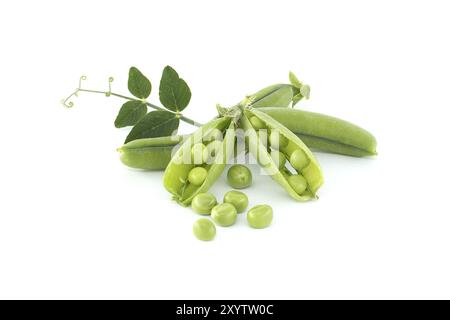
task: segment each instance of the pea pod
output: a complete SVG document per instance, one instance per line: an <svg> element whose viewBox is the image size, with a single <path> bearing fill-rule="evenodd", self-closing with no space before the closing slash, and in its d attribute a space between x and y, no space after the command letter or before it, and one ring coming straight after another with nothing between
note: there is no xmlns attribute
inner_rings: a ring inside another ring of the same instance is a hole
<svg viewBox="0 0 450 320"><path fill-rule="evenodd" d="M255 109L251 108L245 110L240 120L240 124L247 134L258 136L249 118L256 117L263 123L271 135L275 133L280 136L280 141L283 140L278 146L290 161L293 168L291 171L287 166L279 169L278 164L272 158L263 143L259 139L249 139L250 151L273 179L286 189L290 196L299 201L306 201L315 198L317 191L323 183L323 178L321 170L316 160L313 155L304 143L293 133L281 124L266 114ZM303 187L299 186L303 182Z"/></svg>
<svg viewBox="0 0 450 320"><path fill-rule="evenodd" d="M308 147L327 152L335 153L359 157L377 155L376 149L377 143L375 137L370 133L362 128L344 120L322 114L295 109L280 109L275 107L273 108L263 108L258 109L282 124L301 138Z"/></svg>
<svg viewBox="0 0 450 320"><path fill-rule="evenodd" d="M248 97L243 101L243 105L249 105L255 108L266 107L273 107L284 108L288 107L291 103L293 98L293 87L288 84L276 84L267 87Z"/></svg>
<svg viewBox="0 0 450 320"><path fill-rule="evenodd" d="M163 181L164 187L172 194L174 199L182 205L187 206L197 194L206 192L220 176L226 165L227 160L233 154L235 139L235 126L230 117L222 117L213 120L200 128L185 141L174 155L167 167L164 174ZM225 135L222 144L222 148L219 148L218 152L210 163L198 163L190 161L191 157L191 151L196 144L203 143L213 130L225 131ZM193 184L189 182L188 177L191 170L200 166L207 170L207 175L202 184Z"/></svg>
<svg viewBox="0 0 450 320"><path fill-rule="evenodd" d="M127 143L118 149L122 163L133 168L149 170L159 170L164 169L171 160L173 148L187 138L186 136L173 135L175 136L171 136L154 138L138 139Z"/></svg>

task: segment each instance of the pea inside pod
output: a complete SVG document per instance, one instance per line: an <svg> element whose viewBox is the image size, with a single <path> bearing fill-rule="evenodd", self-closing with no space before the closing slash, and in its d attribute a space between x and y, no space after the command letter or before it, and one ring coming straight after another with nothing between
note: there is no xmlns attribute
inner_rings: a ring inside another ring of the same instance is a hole
<svg viewBox="0 0 450 320"><path fill-rule="evenodd" d="M263 123L262 129L270 131L271 135L276 133L280 136L276 144L274 137L269 139L272 156L258 139L249 139L250 152L252 152L259 162L267 165L263 166L266 171L272 178L286 189L290 196L299 201L306 201L315 198L317 191L323 183L323 178L321 170L315 158L305 144L294 134L289 130L266 114L252 108L249 108L245 110L240 122L241 126L246 130L246 134L257 136L255 129L248 118L257 117L259 121ZM273 157L277 151L283 155L281 157L278 153L278 159L283 158L275 162ZM305 188L303 188L304 182L306 182Z"/></svg>
<svg viewBox="0 0 450 320"><path fill-rule="evenodd" d="M193 134L182 144L180 148L174 155L167 167L164 174L163 181L164 187L172 194L174 199L182 205L187 206L197 194L206 192L220 176L224 169L228 159L232 155L234 151L235 136L234 123L230 117L221 117L211 121L202 127ZM213 140L221 143L221 147L217 147L213 161L204 161L209 157L206 138L211 136L210 133L219 129L224 135L223 141ZM201 159L200 163L191 160ZM206 177L203 176L206 171Z"/></svg>

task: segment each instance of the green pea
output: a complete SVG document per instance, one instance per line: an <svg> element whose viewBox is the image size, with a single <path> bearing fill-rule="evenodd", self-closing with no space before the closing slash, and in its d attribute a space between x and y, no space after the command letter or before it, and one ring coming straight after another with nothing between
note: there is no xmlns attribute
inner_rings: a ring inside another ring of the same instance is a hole
<svg viewBox="0 0 450 320"><path fill-rule="evenodd" d="M288 177L288 181L290 185L294 190L296 193L300 195L306 190L307 186L307 182L305 178L303 176L299 175L293 175Z"/></svg>
<svg viewBox="0 0 450 320"><path fill-rule="evenodd" d="M208 159L208 151L206 147L203 143L197 143L192 146L191 151L191 157L192 163L197 164L201 164L205 163Z"/></svg>
<svg viewBox="0 0 450 320"><path fill-rule="evenodd" d="M265 128L265 125L263 121L258 118L254 116L252 118L251 116L249 120L255 130L257 130Z"/></svg>
<svg viewBox="0 0 450 320"><path fill-rule="evenodd" d="M230 186L236 189L240 189L245 188L251 185L252 183L252 175L251 171L245 166L243 165L232 165L228 171L227 176L227 180Z"/></svg>
<svg viewBox="0 0 450 320"><path fill-rule="evenodd" d="M203 138L203 141L208 142L218 140L222 140L223 138L223 136L222 131L216 128L214 128L207 132Z"/></svg>
<svg viewBox="0 0 450 320"><path fill-rule="evenodd" d="M249 224L251 227L259 229L268 227L271 223L273 218L273 211L270 205L257 205L250 209L247 214L247 220Z"/></svg>
<svg viewBox="0 0 450 320"><path fill-rule="evenodd" d="M284 154L283 153L276 150L271 150L270 154L272 158L272 159L279 169L281 169L285 167L286 162L286 158Z"/></svg>
<svg viewBox="0 0 450 320"><path fill-rule="evenodd" d="M267 130L262 129L257 131L258 140L261 142L264 147L267 147L268 143L268 134Z"/></svg>
<svg viewBox="0 0 450 320"><path fill-rule="evenodd" d="M228 192L224 195L223 202L225 203L229 203L235 207L238 213L244 212L246 209L248 205L248 197L242 192L233 190Z"/></svg>
<svg viewBox="0 0 450 320"><path fill-rule="evenodd" d="M216 229L214 225L210 220L205 218L201 218L196 221L193 226L193 232L197 239L204 241L208 241L213 240L216 234Z"/></svg>
<svg viewBox="0 0 450 320"><path fill-rule="evenodd" d="M222 142L218 140L215 140L211 142L207 145L207 148L208 156L211 157L211 158L216 156L220 150L222 148L223 144Z"/></svg>
<svg viewBox="0 0 450 320"><path fill-rule="evenodd" d="M279 130L272 130L269 137L270 146L273 148L278 150L287 146L289 142L289 141L285 136L281 134Z"/></svg>
<svg viewBox="0 0 450 320"><path fill-rule="evenodd" d="M309 164L309 160L306 155L302 150L298 149L297 149L290 155L290 159L289 159L292 166L294 168L298 171L300 171Z"/></svg>
<svg viewBox="0 0 450 320"><path fill-rule="evenodd" d="M219 225L225 227L230 226L234 224L237 218L237 210L232 204L228 203L223 203L218 205L217 205L212 209L211 214L212 219Z"/></svg>
<svg viewBox="0 0 450 320"><path fill-rule="evenodd" d="M192 184L198 186L202 185L203 183L206 179L208 173L206 169L202 167L196 167L191 170L190 171L188 175L188 181Z"/></svg>
<svg viewBox="0 0 450 320"><path fill-rule="evenodd" d="M215 196L209 193L198 193L192 200L191 206L194 211L201 214L205 214L209 215L210 214L212 209L217 203Z"/></svg>

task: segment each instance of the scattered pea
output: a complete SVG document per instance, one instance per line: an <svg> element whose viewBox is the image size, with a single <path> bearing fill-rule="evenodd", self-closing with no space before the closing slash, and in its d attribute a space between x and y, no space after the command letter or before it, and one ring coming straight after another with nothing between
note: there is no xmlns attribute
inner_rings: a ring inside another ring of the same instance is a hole
<svg viewBox="0 0 450 320"><path fill-rule="evenodd" d="M234 165L229 168L227 175L227 180L230 186L236 189L240 189L245 188L251 185L252 183L252 174L251 172L246 166L238 164L239 165Z"/></svg>
<svg viewBox="0 0 450 320"><path fill-rule="evenodd" d="M239 213L244 212L246 209L248 205L248 197L242 192L233 190L228 192L224 195L223 202L232 204L236 209L238 214Z"/></svg>
<svg viewBox="0 0 450 320"><path fill-rule="evenodd" d="M211 214L212 219L219 225L225 227L230 226L234 224L237 218L237 211L235 207L231 204L229 203L224 203L217 205L212 209Z"/></svg>
<svg viewBox="0 0 450 320"><path fill-rule="evenodd" d="M208 215L210 214L212 209L217 203L215 196L209 193L198 193L193 199L191 205L193 210L198 213L202 214L206 214Z"/></svg>
<svg viewBox="0 0 450 320"><path fill-rule="evenodd" d="M210 220L205 218L201 218L196 221L193 226L193 232L197 239L204 241L208 241L213 240L216 234L216 229L214 225Z"/></svg>
<svg viewBox="0 0 450 320"><path fill-rule="evenodd" d="M268 227L271 223L273 218L273 211L270 205L257 205L250 209L247 214L247 220L249 224L251 227L259 229Z"/></svg>
<svg viewBox="0 0 450 320"><path fill-rule="evenodd" d="M303 169L303 168L307 166L309 161L306 155L302 150L298 149L297 149L290 155L290 159L289 159L292 166L294 168L299 171Z"/></svg>
<svg viewBox="0 0 450 320"><path fill-rule="evenodd" d="M299 175L293 175L288 177L288 181L290 185L294 190L296 193L300 195L306 190L307 186L307 182L305 178L303 176Z"/></svg>
<svg viewBox="0 0 450 320"><path fill-rule="evenodd" d="M202 185L203 183L206 179L208 173L206 169L202 167L196 167L192 169L191 169L188 175L188 181L192 184L198 186Z"/></svg>

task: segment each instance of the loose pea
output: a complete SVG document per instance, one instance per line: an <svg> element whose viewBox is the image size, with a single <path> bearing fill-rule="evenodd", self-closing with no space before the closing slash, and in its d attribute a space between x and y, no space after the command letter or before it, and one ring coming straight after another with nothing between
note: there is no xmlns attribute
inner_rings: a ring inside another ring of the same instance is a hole
<svg viewBox="0 0 450 320"><path fill-rule="evenodd" d="M237 210L232 204L228 203L223 203L218 205L217 205L212 209L211 214L212 219L219 225L225 227L233 225L235 223L237 216Z"/></svg>
<svg viewBox="0 0 450 320"><path fill-rule="evenodd" d="M250 209L247 214L247 220L249 224L251 227L259 229L268 227L271 223L273 218L273 211L270 205L257 205Z"/></svg>
<svg viewBox="0 0 450 320"><path fill-rule="evenodd" d="M286 158L284 154L283 153L276 150L271 150L270 154L273 160L279 169L281 169L285 167L286 162Z"/></svg>
<svg viewBox="0 0 450 320"><path fill-rule="evenodd" d="M255 130L257 130L265 128L265 125L263 121L258 118L254 116L252 116L249 120Z"/></svg>
<svg viewBox="0 0 450 320"><path fill-rule="evenodd" d="M299 175L293 175L288 177L288 181L290 185L294 190L296 193L300 195L306 190L307 186L307 182L305 178L303 176Z"/></svg>
<svg viewBox="0 0 450 320"><path fill-rule="evenodd" d="M302 150L298 149L291 154L290 159L289 159L292 166L293 167L297 170L299 171L301 170L308 165L309 161L309 160L306 155Z"/></svg>
<svg viewBox="0 0 450 320"><path fill-rule="evenodd" d="M192 146L191 151L191 157L192 163L197 164L202 164L206 162L208 158L208 151L206 147L203 143L197 143Z"/></svg>
<svg viewBox="0 0 450 320"><path fill-rule="evenodd" d="M279 130L273 130L270 134L269 138L270 146L273 148L278 150L287 146L289 142L289 141L284 135L280 134Z"/></svg>
<svg viewBox="0 0 450 320"><path fill-rule="evenodd" d="M193 226L193 232L197 239L204 241L209 241L213 239L215 237L216 233L216 229L214 225L210 220L205 218L201 218L196 221Z"/></svg>
<svg viewBox="0 0 450 320"><path fill-rule="evenodd" d="M236 189L240 189L245 188L251 185L252 181L252 176L251 172L246 166L242 165L232 165L228 171L227 176L227 180L230 186Z"/></svg>
<svg viewBox="0 0 450 320"><path fill-rule="evenodd" d="M213 194L207 193L200 193L194 197L191 204L193 210L198 213L202 214L206 214L208 215L210 214L212 209L217 203L217 201Z"/></svg>
<svg viewBox="0 0 450 320"><path fill-rule="evenodd" d="M198 186L202 185L206 178L208 173L206 169L202 167L196 167L192 169L191 169L188 175L188 181L192 184Z"/></svg>
<svg viewBox="0 0 450 320"><path fill-rule="evenodd" d="M223 200L224 203L229 203L235 207L237 211L237 213L240 213L245 211L248 205L248 197L242 192L233 190L226 193Z"/></svg>

